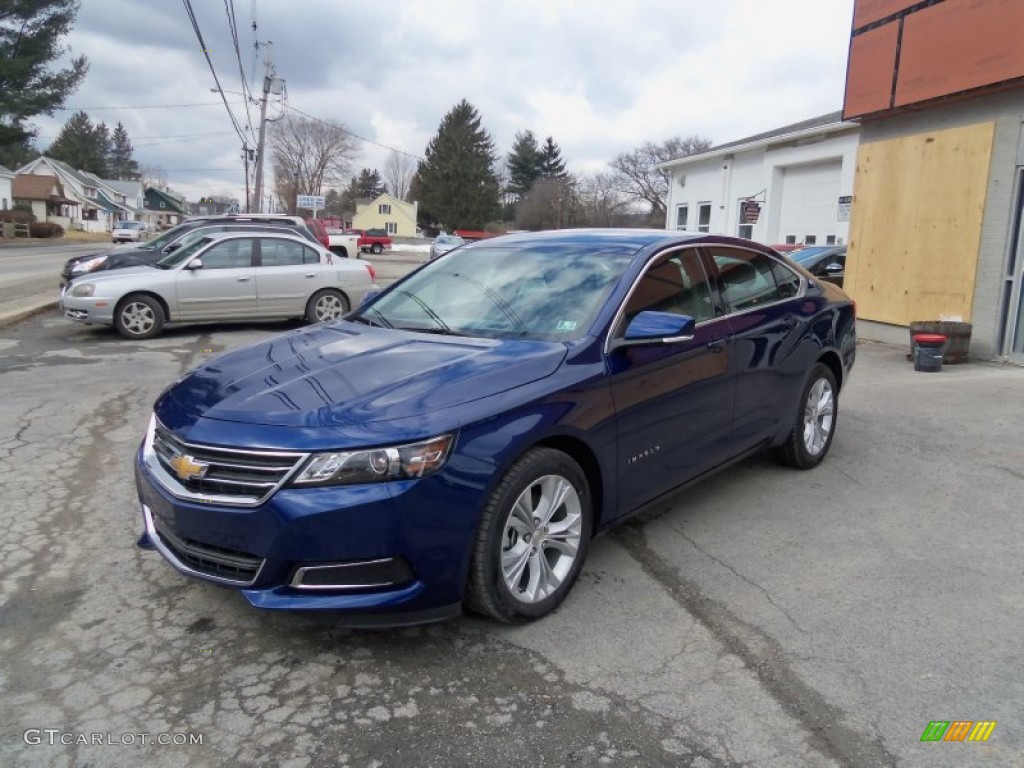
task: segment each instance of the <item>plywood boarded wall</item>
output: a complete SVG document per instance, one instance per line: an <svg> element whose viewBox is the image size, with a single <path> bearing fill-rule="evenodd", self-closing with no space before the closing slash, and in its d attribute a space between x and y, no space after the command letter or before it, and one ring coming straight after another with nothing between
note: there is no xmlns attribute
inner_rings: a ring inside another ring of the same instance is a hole
<svg viewBox="0 0 1024 768"><path fill-rule="evenodd" d="M985 123L863 144L859 146L850 229L848 259L844 287L857 302L859 318L900 325L954 315L970 321L995 123Z"/></svg>

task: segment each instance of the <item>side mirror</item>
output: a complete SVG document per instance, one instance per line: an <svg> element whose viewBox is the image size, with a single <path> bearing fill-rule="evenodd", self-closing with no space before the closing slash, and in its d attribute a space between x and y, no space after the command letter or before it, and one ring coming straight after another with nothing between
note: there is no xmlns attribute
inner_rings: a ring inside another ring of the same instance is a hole
<svg viewBox="0 0 1024 768"><path fill-rule="evenodd" d="M692 316L656 311L644 311L639 313L629 322L623 338L614 341L612 347L644 345L679 342L693 338L695 327L695 320Z"/></svg>
<svg viewBox="0 0 1024 768"><path fill-rule="evenodd" d="M184 269L189 270L197 270L203 268L203 264L201 258L195 258L184 266Z"/></svg>
<svg viewBox="0 0 1024 768"><path fill-rule="evenodd" d="M165 254L169 254L181 247L181 243L172 243L165 247L163 251Z"/></svg>
<svg viewBox="0 0 1024 768"><path fill-rule="evenodd" d="M825 271L831 273L842 272L844 269L844 265L838 262L832 262L825 266Z"/></svg>

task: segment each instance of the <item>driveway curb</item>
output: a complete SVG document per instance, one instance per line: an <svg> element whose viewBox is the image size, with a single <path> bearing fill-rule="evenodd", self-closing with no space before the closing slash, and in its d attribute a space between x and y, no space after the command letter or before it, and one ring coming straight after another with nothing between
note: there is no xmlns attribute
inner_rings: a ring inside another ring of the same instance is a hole
<svg viewBox="0 0 1024 768"><path fill-rule="evenodd" d="M0 328L15 324L34 315L53 308L57 307L59 301L51 300L45 300L14 310L0 312Z"/></svg>

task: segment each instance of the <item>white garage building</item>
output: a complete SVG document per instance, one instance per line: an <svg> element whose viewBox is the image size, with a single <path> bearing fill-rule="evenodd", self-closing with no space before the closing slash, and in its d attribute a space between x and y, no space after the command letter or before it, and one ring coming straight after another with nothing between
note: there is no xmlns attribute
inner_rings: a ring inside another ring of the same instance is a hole
<svg viewBox="0 0 1024 768"><path fill-rule="evenodd" d="M667 204L667 228L745 237L768 244L795 243L822 245L847 242L859 129L859 124L841 121L841 112L837 112L712 148L704 152L666 162L660 167L671 175Z"/></svg>

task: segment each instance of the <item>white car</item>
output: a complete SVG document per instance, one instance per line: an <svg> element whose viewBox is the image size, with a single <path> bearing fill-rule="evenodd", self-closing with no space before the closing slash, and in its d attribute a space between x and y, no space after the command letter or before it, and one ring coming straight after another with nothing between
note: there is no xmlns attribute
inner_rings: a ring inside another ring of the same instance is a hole
<svg viewBox="0 0 1024 768"><path fill-rule="evenodd" d="M242 321L305 318L310 322L325 322L339 318L361 302L366 292L378 290L373 266L369 262L337 258L321 246L289 233L247 231L211 234L177 250L152 265L131 267L79 278L66 285L59 302L65 316L82 323L113 325L123 337L143 340L158 335L167 322L208 321Z"/></svg>
<svg viewBox="0 0 1024 768"><path fill-rule="evenodd" d="M112 240L115 243L128 242L139 242L143 240L148 230L145 224L140 221L127 220L116 223L112 233Z"/></svg>

